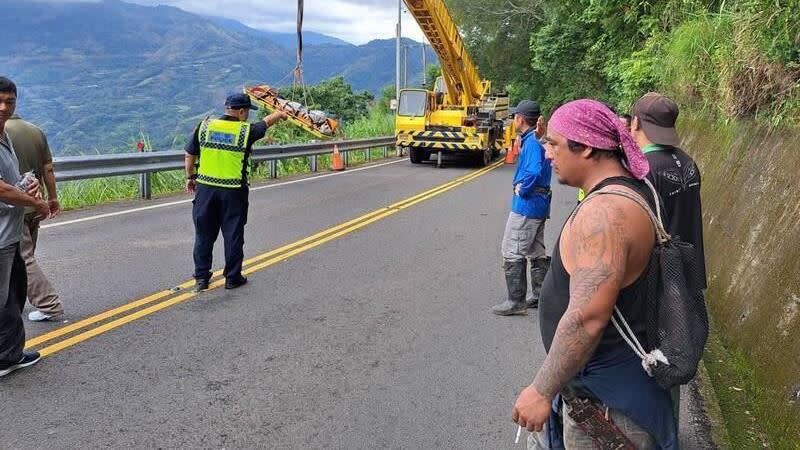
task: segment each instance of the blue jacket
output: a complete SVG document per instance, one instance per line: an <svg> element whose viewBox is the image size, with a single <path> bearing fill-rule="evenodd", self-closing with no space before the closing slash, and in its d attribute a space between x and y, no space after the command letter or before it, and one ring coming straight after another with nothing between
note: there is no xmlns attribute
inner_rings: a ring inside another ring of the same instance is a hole
<svg viewBox="0 0 800 450"><path fill-rule="evenodd" d="M544 149L536 138L532 128L521 135L520 155L516 172L513 179L512 188L521 183L520 195L513 194L511 210L515 213L534 219L547 219L550 205L551 162L544 157Z"/></svg>

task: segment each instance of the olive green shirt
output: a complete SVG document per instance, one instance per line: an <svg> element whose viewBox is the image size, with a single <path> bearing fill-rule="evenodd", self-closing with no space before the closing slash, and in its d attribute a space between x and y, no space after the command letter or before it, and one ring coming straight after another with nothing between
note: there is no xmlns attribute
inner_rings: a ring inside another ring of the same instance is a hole
<svg viewBox="0 0 800 450"><path fill-rule="evenodd" d="M21 174L33 170L40 181L43 181L44 165L52 163L52 156L46 136L40 128L22 119L15 114L6 124L6 130L11 138L19 161L19 166Z"/></svg>
<svg viewBox="0 0 800 450"><path fill-rule="evenodd" d="M14 115L6 123L5 128L13 143L13 145L19 164L20 175L33 170L44 190L44 165L52 163L52 156L46 136L40 128L22 119L18 116ZM35 211L35 208L28 207L24 209L26 214Z"/></svg>

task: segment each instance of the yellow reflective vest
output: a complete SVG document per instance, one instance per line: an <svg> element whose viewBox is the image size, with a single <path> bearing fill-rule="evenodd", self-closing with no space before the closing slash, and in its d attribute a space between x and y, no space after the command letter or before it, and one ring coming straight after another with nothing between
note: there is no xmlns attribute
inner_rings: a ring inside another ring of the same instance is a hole
<svg viewBox="0 0 800 450"><path fill-rule="evenodd" d="M247 164L247 144L250 131L250 124L245 122L216 119L207 119L199 126L198 135L200 154L199 167L197 175L197 182L207 185L228 188L241 188L245 180L243 174Z"/></svg>

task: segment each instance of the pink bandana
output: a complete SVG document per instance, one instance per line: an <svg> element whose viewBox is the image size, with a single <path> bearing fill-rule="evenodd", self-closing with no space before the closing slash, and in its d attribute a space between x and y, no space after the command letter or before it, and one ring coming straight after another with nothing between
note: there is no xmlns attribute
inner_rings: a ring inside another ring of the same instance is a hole
<svg viewBox="0 0 800 450"><path fill-rule="evenodd" d="M548 126L568 139L593 148L607 150L622 149L625 155L626 166L634 178L641 180L647 175L650 169L649 164L645 156L634 140L622 121L604 104L594 100L584 99L566 103L554 112L549 122Z"/></svg>

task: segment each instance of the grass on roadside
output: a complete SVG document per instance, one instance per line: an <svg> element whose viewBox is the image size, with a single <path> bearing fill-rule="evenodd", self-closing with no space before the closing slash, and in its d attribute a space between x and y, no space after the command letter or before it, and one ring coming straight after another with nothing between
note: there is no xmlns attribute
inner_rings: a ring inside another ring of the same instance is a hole
<svg viewBox="0 0 800 450"><path fill-rule="evenodd" d="M800 427L797 426L800 414L795 403L787 415L777 415L772 412L787 401L786 395L766 391L757 378L754 362L747 356L729 351L712 329L704 357L705 366L712 381L731 449L743 449L765 448L787 450L800 450Z"/></svg>
<svg viewBox="0 0 800 450"><path fill-rule="evenodd" d="M131 175L96 179L71 181L58 183L59 198L62 209L67 210L80 208L114 201L139 198L139 175ZM181 171L171 171L152 174L151 181L152 195L156 197L180 191L184 186L185 174Z"/></svg>

